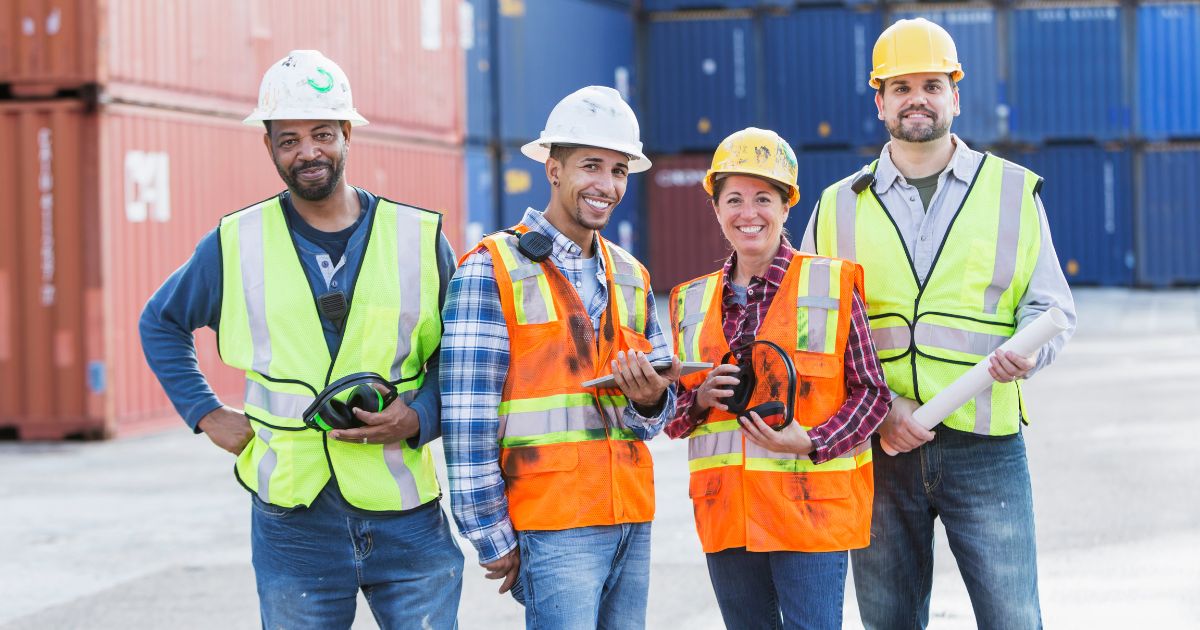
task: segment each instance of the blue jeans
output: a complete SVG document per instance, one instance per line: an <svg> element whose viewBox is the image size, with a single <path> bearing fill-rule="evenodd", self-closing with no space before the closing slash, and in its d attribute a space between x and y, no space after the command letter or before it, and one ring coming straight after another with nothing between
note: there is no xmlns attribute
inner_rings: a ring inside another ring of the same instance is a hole
<svg viewBox="0 0 1200 630"><path fill-rule="evenodd" d="M725 625L730 630L826 629L837 630L842 627L844 591L849 555L844 551L813 553L781 551L777 552L749 552L743 547L707 554L709 573Z"/></svg>
<svg viewBox="0 0 1200 630"><path fill-rule="evenodd" d="M870 547L852 552L853 573L862 621L867 630L923 628L928 624L932 580L934 520L940 517L946 530L948 541L968 590L978 627L992 629L1025 629L1041 627L1037 579L1035 536L1031 486L1022 434L1004 438L982 438L940 426L934 440L913 451L892 458L883 453L875 437L874 454L875 495Z"/></svg>
<svg viewBox="0 0 1200 630"><path fill-rule="evenodd" d="M651 522L618 525L583 527L558 531L530 530L517 532L521 561L519 587L514 589L514 597L526 607L526 629L539 630L605 629L610 630L641 629L645 627L649 583Z"/></svg>
<svg viewBox="0 0 1200 630"><path fill-rule="evenodd" d="M438 505L430 505L402 515L374 516L349 508L331 482L308 508L284 509L252 497L252 553L263 628L350 628L355 615L357 593L361 588L381 629L421 627L457 628L456 616L461 592L463 556L449 530L448 521Z"/></svg>

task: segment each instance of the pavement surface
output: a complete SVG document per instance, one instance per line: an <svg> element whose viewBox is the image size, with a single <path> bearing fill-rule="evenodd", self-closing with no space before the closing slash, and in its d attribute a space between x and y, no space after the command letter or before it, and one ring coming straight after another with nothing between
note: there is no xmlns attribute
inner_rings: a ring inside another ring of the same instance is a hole
<svg viewBox="0 0 1200 630"><path fill-rule="evenodd" d="M1056 364L1026 384L1033 425L1026 433L1034 485L1043 619L1049 628L1195 628L1200 614L1200 463L1193 446L1200 441L1200 421L1193 409L1200 382L1200 291L1150 292L1094 289L1077 291L1080 331ZM249 562L249 500L231 476L232 458L181 425L177 429L106 442L0 443L0 629L255 628L259 626L253 575ZM695 532L687 493L686 444L661 437L649 444L656 461L658 515L655 524L648 628L722 628ZM468 559L459 621L462 628L522 628L523 610L483 577L468 543L461 541ZM975 628L970 603L953 558L939 528L930 628ZM851 582L846 585L845 628L860 628ZM362 596L355 628L377 627Z"/></svg>

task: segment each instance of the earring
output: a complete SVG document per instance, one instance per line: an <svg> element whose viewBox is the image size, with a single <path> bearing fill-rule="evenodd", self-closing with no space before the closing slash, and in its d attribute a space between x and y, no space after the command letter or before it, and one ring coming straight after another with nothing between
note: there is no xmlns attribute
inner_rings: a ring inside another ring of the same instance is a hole
<svg viewBox="0 0 1200 630"><path fill-rule="evenodd" d="M558 180L553 180L552 183L553 186L557 187L559 184Z"/></svg>

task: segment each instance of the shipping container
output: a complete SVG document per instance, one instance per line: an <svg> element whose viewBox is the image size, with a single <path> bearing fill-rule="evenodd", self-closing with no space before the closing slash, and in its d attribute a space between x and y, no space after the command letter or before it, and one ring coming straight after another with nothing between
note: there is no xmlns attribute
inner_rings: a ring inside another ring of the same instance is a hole
<svg viewBox="0 0 1200 630"><path fill-rule="evenodd" d="M868 86L873 42L883 28L879 12L833 7L803 9L764 18L763 57L765 123L798 149L814 146L851 146L883 142L887 131L877 117L873 98L875 91Z"/></svg>
<svg viewBox="0 0 1200 630"><path fill-rule="evenodd" d="M989 145L1003 138L1007 127L1007 106L1000 101L1001 88L1000 59L1003 50L999 34L996 10L987 4L970 3L946 5L899 5L891 10L889 24L901 19L924 18L943 26L955 41L959 59L964 71L964 79L958 84L961 114L953 120L952 131L972 145Z"/></svg>
<svg viewBox="0 0 1200 630"><path fill-rule="evenodd" d="M520 222L527 208L533 208L542 211L547 207L550 197L550 186L543 165L526 157L517 147L506 147L501 152L498 184L501 192L501 227L509 227ZM614 209L607 225L601 232L603 236L640 258L644 253L641 241L642 208L641 193L644 178L653 173L653 169L644 173L630 174L624 196Z"/></svg>
<svg viewBox="0 0 1200 630"><path fill-rule="evenodd" d="M497 202L497 161L492 147L468 145L464 150L465 167L464 172L466 219L463 243L465 248L474 246L484 236L502 227Z"/></svg>
<svg viewBox="0 0 1200 630"><path fill-rule="evenodd" d="M855 173L878 158L879 152L868 149L859 150L801 151L797 152L798 172L798 185L800 192L800 200L790 211L785 226L791 236L791 242L795 247L799 247L809 220L825 188Z"/></svg>
<svg viewBox="0 0 1200 630"><path fill-rule="evenodd" d="M795 0L642 0L642 9L648 11L672 11L706 9L750 9L758 7L785 7L794 4Z"/></svg>
<svg viewBox="0 0 1200 630"><path fill-rule="evenodd" d="M1131 152L1124 148L1109 148L1093 145L1070 145L1066 146L1050 146L1004 156L1038 173L1044 180L1041 196L1058 259L1069 282L1074 285L1131 286L1134 278L1133 163Z"/></svg>
<svg viewBox="0 0 1200 630"><path fill-rule="evenodd" d="M319 49L336 62L349 76L358 111L377 126L395 126L405 135L452 143L462 138L463 52L458 42L459 0L360 0L344 3L298 0L212 0L204 2L148 2L144 0L9 0L0 18L0 84L7 84L13 94L47 96L98 84L105 99L245 116L254 106L262 74L269 65L296 49Z"/></svg>
<svg viewBox="0 0 1200 630"><path fill-rule="evenodd" d="M283 187L264 150L261 131L226 119L124 105L108 106L91 113L75 100L0 104L1 136L8 142L0 162L0 220L9 226L0 242L0 391L0 433L23 439L113 435L179 421L143 358L137 327L139 314L151 293L189 257L200 237L215 227L221 216L267 197ZM407 143L356 132L346 172L348 181L394 199L445 212L444 227L453 244L461 249L462 150ZM197 331L200 367L223 399L239 405L243 378L218 362L212 331Z"/></svg>
<svg viewBox="0 0 1200 630"><path fill-rule="evenodd" d="M1137 87L1136 92L1138 131L1142 137L1153 140L1200 138L1200 2L1142 4L1137 7Z"/></svg>
<svg viewBox="0 0 1200 630"><path fill-rule="evenodd" d="M1010 135L1014 140L1035 143L1051 140L1118 140L1130 136L1131 122L1126 39L1123 35L1123 9L1115 3L1035 3L1022 5L1012 11L1010 21L1009 56Z"/></svg>
<svg viewBox="0 0 1200 630"><path fill-rule="evenodd" d="M496 88L494 66L495 53L493 32L496 16L496 3L490 0L467 0L462 3L461 34L461 44L464 51L465 73L465 137L468 143L484 144L492 141L496 135Z"/></svg>
<svg viewBox="0 0 1200 630"><path fill-rule="evenodd" d="M504 1L499 3L496 79L498 99L494 106L499 108L499 137L507 145L526 142L539 136L554 105L570 93L591 84L616 88L626 101L633 104L635 23L633 13L626 7L596 0L555 0L551 2Z"/></svg>
<svg viewBox="0 0 1200 630"><path fill-rule="evenodd" d="M1136 235L1137 239L1137 277L1139 284L1154 286L1193 285L1200 284L1200 212L1197 206L1200 193L1200 144L1149 145L1140 157Z"/></svg>
<svg viewBox="0 0 1200 630"><path fill-rule="evenodd" d="M722 13L694 13L650 14L646 32L646 99L649 116L642 126L647 139L647 151L675 153L687 150L710 151L730 133L760 123L757 39L754 20L749 12L726 12Z"/></svg>
<svg viewBox="0 0 1200 630"><path fill-rule="evenodd" d="M648 252L644 261L650 272L653 288L659 292L667 292L680 283L720 269L730 252L729 244L724 238L702 183L711 162L711 154L688 154L655 157L655 167L648 172L647 208Z"/></svg>

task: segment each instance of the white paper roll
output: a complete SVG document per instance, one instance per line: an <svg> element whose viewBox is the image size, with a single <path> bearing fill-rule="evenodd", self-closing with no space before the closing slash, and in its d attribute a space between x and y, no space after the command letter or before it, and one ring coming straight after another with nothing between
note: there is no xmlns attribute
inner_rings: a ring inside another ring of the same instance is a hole
<svg viewBox="0 0 1200 630"><path fill-rule="evenodd" d="M912 416L917 423L927 429L931 429L963 405L992 385L994 381L988 371L991 355L989 355L915 411ZM1016 333L991 354L1001 350L1010 351L1022 356L1030 356L1068 327L1067 317L1059 308L1052 307L1027 326ZM896 455L895 451L885 444L883 449L890 455Z"/></svg>

